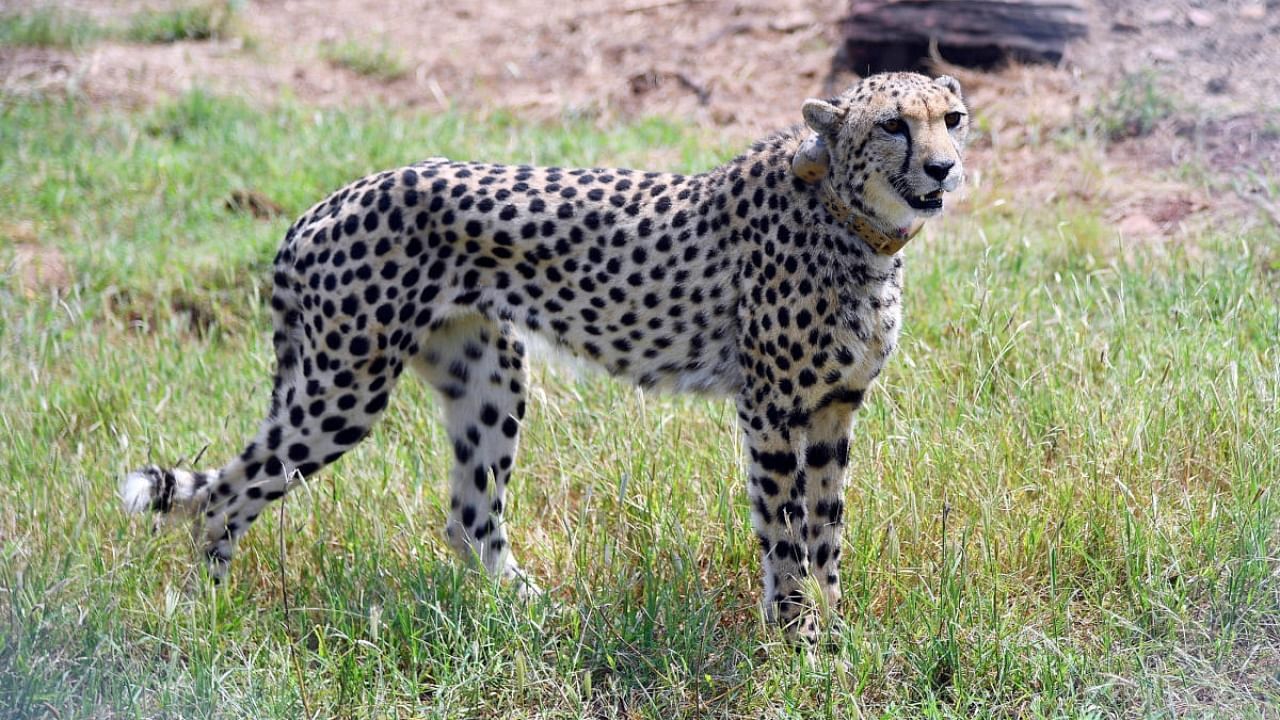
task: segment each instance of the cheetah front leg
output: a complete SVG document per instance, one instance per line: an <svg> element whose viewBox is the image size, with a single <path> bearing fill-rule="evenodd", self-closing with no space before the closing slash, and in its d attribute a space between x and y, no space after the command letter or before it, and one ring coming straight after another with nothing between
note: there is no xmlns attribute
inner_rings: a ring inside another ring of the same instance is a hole
<svg viewBox="0 0 1280 720"><path fill-rule="evenodd" d="M739 399L739 413L745 436L748 455L748 491L751 503L753 525L760 545L764 580L764 607L766 620L780 625L789 639L817 643L816 617L805 601L803 587L809 573L809 556L805 540L808 530L805 495L807 481L803 464L803 437L792 433L785 423L772 422L769 416L778 413L758 409L758 404L744 397Z"/></svg>
<svg viewBox="0 0 1280 720"><path fill-rule="evenodd" d="M841 596L838 565L841 554L841 541L844 513L844 493L847 477L851 425L854 412L861 405L862 391L850 393L849 402L836 403L814 413L808 429L804 464L808 487L804 497L809 523L807 545L811 572L818 580L828 607L837 607Z"/></svg>

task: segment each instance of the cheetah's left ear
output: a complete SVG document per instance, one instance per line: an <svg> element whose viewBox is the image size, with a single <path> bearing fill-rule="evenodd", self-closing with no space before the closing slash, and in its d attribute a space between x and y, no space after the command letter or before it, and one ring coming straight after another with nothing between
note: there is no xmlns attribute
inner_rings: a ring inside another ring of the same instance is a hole
<svg viewBox="0 0 1280 720"><path fill-rule="evenodd" d="M802 106L802 112L806 125L814 132L802 142L792 159L792 171L795 176L808 183L817 183L827 176L830 165L830 155L825 137L834 137L839 124L843 118L843 112L833 104L817 99L807 99Z"/></svg>
<svg viewBox="0 0 1280 720"><path fill-rule="evenodd" d="M963 100L963 93L959 82L953 77L946 75L942 75L934 80L934 84L949 90L958 98Z"/></svg>
<svg viewBox="0 0 1280 720"><path fill-rule="evenodd" d="M839 108L832 104L822 100L810 98L805 101L802 107L802 114L807 125L813 130L821 135L828 136L834 135L839 123L843 118L843 113Z"/></svg>

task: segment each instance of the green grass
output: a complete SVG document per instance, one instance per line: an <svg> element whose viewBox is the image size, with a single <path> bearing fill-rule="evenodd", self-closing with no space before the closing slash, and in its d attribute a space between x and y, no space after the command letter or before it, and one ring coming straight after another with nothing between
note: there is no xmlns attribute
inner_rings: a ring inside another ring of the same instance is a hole
<svg viewBox="0 0 1280 720"><path fill-rule="evenodd" d="M1090 118L1106 138L1115 141L1148 135L1165 119L1175 112L1175 103L1168 93L1158 85L1157 78L1152 71L1126 74L1113 90L1103 96L1090 113Z"/></svg>
<svg viewBox="0 0 1280 720"><path fill-rule="evenodd" d="M201 2L193 5L162 10L144 9L131 16L123 37L134 42L160 44L191 40L207 40L228 34L233 16L232 4L223 2Z"/></svg>
<svg viewBox="0 0 1280 720"><path fill-rule="evenodd" d="M290 218L262 221L224 208L231 190L251 187L296 213L351 177L431 155L573 165L621 164L697 170L724 159L736 148L659 120L601 130L582 124L537 128L507 117L423 116L285 107L264 110L198 93L140 115L73 105L13 103L0 107L0 229L30 223L40 243L63 252L74 271L74 287L30 296L0 281L0 717L956 717L1271 717L1280 701L1280 524L1280 314L1277 277L1250 248L1276 243L1275 235L1202 237L1194 254L1119 247L1095 208L1061 203L1034 213L979 211L941 223L910 247L905 338L857 423L843 571L845 598L827 649L810 661L787 650L757 616L758 572L731 405L721 401L648 395L596 376L539 370L510 507L514 545L557 602L526 607L456 568L441 537L449 447L428 389L408 380L370 440L259 521L242 546L229 583L214 592L197 582L183 529L150 534L147 520L123 516L114 494L119 474L146 461L189 460L208 445L202 465L221 462L254 430L267 401L271 357L265 301L269 261Z"/></svg>
<svg viewBox="0 0 1280 720"><path fill-rule="evenodd" d="M107 35L107 29L100 26L91 18L80 13L52 8L40 8L27 12L12 12L0 13L0 46L28 46L80 48Z"/></svg>
<svg viewBox="0 0 1280 720"><path fill-rule="evenodd" d="M100 23L90 16L73 10L45 7L22 11L0 13L0 46L30 46L80 49L100 40L119 39L140 43L163 44L191 40L207 40L226 36L234 31L234 19L239 2L198 2L189 5L160 10L145 8L129 16L124 25Z"/></svg>
<svg viewBox="0 0 1280 720"><path fill-rule="evenodd" d="M388 82L405 77L410 71L401 55L386 45L372 46L352 41L343 41L321 46L321 56L332 65L350 70L360 75Z"/></svg>

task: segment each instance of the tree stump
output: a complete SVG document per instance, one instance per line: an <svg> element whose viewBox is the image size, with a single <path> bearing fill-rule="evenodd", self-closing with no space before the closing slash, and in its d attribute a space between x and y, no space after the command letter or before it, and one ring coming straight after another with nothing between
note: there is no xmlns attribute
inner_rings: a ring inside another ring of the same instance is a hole
<svg viewBox="0 0 1280 720"><path fill-rule="evenodd" d="M861 75L885 71L922 69L929 56L930 42L936 42L940 56L949 63L970 67L987 68L1009 61L1057 63L1062 58L1067 42L1088 35L1087 14L1084 0L851 0L849 14L839 22L843 42L835 61L838 68L850 70Z"/></svg>

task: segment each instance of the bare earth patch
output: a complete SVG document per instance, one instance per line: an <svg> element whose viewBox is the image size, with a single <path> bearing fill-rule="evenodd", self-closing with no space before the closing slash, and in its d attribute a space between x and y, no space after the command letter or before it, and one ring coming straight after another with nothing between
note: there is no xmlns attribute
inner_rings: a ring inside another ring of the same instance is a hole
<svg viewBox="0 0 1280 720"><path fill-rule="evenodd" d="M15 289L29 298L48 292L59 292L71 286L72 276L65 257L58 248L40 244L34 226L26 222L0 226L0 252L7 256L8 274L15 284Z"/></svg>
<svg viewBox="0 0 1280 720"><path fill-rule="evenodd" d="M833 47L837 7L809 0L748 3L720 2L612 2L599 0L553 5L535 0L477 4L426 2L389 4L360 0L338 4L314 0L248 3L237 19L238 37L157 47L104 42L81 53L54 52L86 95L101 102L141 103L199 86L273 100L283 90L303 101L323 105L369 103L440 110L451 106L473 111L511 110L531 119L557 119L567 114L612 119L662 113L757 132L792 122L804 97L823 93ZM345 41L396 48L411 69L404 78L381 83L323 61L324 46ZM51 3L70 11L92 13L99 22L120 24L138 9L138 3L99 4L73 1ZM35 65L48 51L9 49L0 72L11 82L17 65ZM0 11L12 11L18 2L0 0Z"/></svg>

